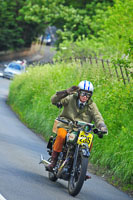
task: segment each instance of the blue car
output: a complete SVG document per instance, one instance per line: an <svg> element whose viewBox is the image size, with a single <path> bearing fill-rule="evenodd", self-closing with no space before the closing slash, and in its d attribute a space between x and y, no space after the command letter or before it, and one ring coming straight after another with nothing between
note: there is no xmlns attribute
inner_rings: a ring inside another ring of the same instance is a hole
<svg viewBox="0 0 133 200"><path fill-rule="evenodd" d="M51 44L52 39L51 41L51 35L49 34L45 37L44 41L46 45L51 45Z"/></svg>

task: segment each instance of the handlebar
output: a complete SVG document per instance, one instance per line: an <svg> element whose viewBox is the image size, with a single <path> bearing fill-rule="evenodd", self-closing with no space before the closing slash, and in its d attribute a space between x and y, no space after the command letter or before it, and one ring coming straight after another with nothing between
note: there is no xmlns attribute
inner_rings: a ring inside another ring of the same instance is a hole
<svg viewBox="0 0 133 200"><path fill-rule="evenodd" d="M64 120L59 117L55 119L57 120L64 123L65 124L69 125L69 121Z"/></svg>
<svg viewBox="0 0 133 200"><path fill-rule="evenodd" d="M94 124L88 123L81 121L73 121L75 122L71 121L67 121L63 119L62 119L59 117L55 119L57 119L57 120L71 126L76 127L78 128L83 127L87 125L91 127L92 128L94 128Z"/></svg>
<svg viewBox="0 0 133 200"><path fill-rule="evenodd" d="M73 121L67 121L63 119L62 119L59 117L55 119L57 119L57 120L63 123L68 125L69 126L73 127L74 128L82 128L83 127L84 129L85 126L89 126L93 132L93 133L98 135L102 137L101 135L107 134L107 132L103 131L99 130L101 129L95 128L93 127L95 127L94 124L88 123L81 121L77 121L71 122Z"/></svg>
<svg viewBox="0 0 133 200"><path fill-rule="evenodd" d="M102 131L99 129L95 128L94 130L93 128L93 133L96 134L107 134L107 132L106 131Z"/></svg>

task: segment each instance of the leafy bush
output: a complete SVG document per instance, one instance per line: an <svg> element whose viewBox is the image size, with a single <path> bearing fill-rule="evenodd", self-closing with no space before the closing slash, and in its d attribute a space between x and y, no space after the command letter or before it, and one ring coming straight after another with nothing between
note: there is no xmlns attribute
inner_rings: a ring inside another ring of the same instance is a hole
<svg viewBox="0 0 133 200"><path fill-rule="evenodd" d="M130 85L125 86L122 81L118 82L114 79L116 78L110 79L104 76L102 68L94 65L93 66L88 63L81 65L79 61L71 63L58 63L54 65L37 66L36 68L30 68L29 71L21 76L15 78L10 87L9 100L10 105L12 106L13 110L17 112L24 123L33 130L38 133L43 135L47 141L47 139L52 133L52 127L55 119L59 113L58 109L50 103L51 96L57 91L60 90L65 89L73 85L77 85L80 81L85 79L89 80L93 83L95 88L93 98L97 104L104 118L107 125L109 134L102 139L95 137L94 140L94 146L92 150L91 162L95 163L110 170L112 174L116 177L121 179L121 182L131 184L132 182L132 154L133 150L132 145L132 135L131 133L133 121L132 104L131 100L133 96Z"/></svg>
<svg viewBox="0 0 133 200"><path fill-rule="evenodd" d="M97 140L96 143L92 157L93 162L108 168L109 169L118 177L123 181L127 183L131 183L132 171L131 165L132 161L132 155L133 151L132 144L132 134L133 112L131 111L132 105L131 98L132 100L133 95L131 91L131 86L129 85L125 86L118 82L114 81L113 82L107 85L107 83L104 84L102 90L101 89L97 90L97 95L95 99L101 111L104 115L104 117L108 126L109 131L109 135L101 141ZM99 150L100 147L100 152Z"/></svg>
<svg viewBox="0 0 133 200"><path fill-rule="evenodd" d="M70 1L66 0L60 1L62 0L53 0L55 1L47 0L41 0L37 1L31 0L26 1L24 0L19 0L19 2L16 0L5 0L7 1L0 0L0 11L1 15L0 22L0 51L5 50L25 47L29 47L35 38L45 33L45 29L51 25L55 26L59 29L58 34L59 42L67 39L68 40L72 39L76 40L79 36L84 35L89 38L93 34L97 36L97 32L101 27L102 21L98 23L94 23L101 17L106 15L105 10L107 10L108 5L113 5L113 0L104 0L103 2L100 0L89 0L89 2L85 1L78 1L72 0ZM95 21L93 23L93 16Z"/></svg>
<svg viewBox="0 0 133 200"><path fill-rule="evenodd" d="M64 58L75 57L78 55L78 57L89 56L96 56L106 58L112 60L112 58L116 60L120 60L125 54L132 62L133 56L132 58L133 52L133 39L132 41L133 35L133 31L132 30L133 24L132 20L133 16L132 8L133 10L133 2L128 0L114 0L114 4L111 8L111 6L105 11L98 9L98 5L97 3L96 15L93 15L92 20L88 21L88 22L90 26L94 33L87 36L82 34L78 35L78 38L74 43L71 37L68 41L65 37L63 41L59 46L60 52L57 53L56 57L60 57Z"/></svg>

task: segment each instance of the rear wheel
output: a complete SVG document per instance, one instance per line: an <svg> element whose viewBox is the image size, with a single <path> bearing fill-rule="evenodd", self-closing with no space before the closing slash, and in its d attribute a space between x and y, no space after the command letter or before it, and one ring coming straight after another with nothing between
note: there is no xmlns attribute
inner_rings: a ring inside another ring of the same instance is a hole
<svg viewBox="0 0 133 200"><path fill-rule="evenodd" d="M86 175L87 168L88 164L88 158L86 157L81 156L81 158L77 160L77 164L76 169L74 176L71 176L68 183L68 188L69 194L73 195L71 196L76 196L80 191L83 185Z"/></svg>

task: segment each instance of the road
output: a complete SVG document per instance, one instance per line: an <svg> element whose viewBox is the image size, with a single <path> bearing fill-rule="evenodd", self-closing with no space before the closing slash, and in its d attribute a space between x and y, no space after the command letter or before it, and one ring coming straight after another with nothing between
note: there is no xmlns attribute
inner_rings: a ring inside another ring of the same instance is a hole
<svg viewBox="0 0 133 200"><path fill-rule="evenodd" d="M13 60L21 60L25 59L26 60L28 65L31 64L40 63L38 64L43 64L47 63L52 62L53 56L54 56L56 52L53 47L54 46L47 46L43 45L39 47L41 48L34 54L30 56L27 56L20 58L15 57L17 58ZM6 65L10 62L13 61L9 59L10 60L6 60L0 61L0 70L3 70L4 68L5 63Z"/></svg>
<svg viewBox="0 0 133 200"><path fill-rule="evenodd" d="M55 51L52 46L46 46L42 45L41 47L40 45L40 50L35 54L31 56L25 57L25 59L29 62L27 63L31 64L35 62L39 62L40 64L47 63L52 61L54 54L55 56Z"/></svg>
<svg viewBox="0 0 133 200"><path fill-rule="evenodd" d="M71 200L75 199L80 200L131 200L131 198L126 194L120 191L111 185L104 181L101 177L91 174L92 178L84 183L83 187L80 193L76 198L72 197L68 194L66 181L60 180L54 183L49 180L46 172L44 166L38 164L40 159L40 154L43 154L47 160L48 156L46 149L46 144L39 136L34 133L24 125L6 103L8 92L11 81L6 79L0 78L0 200L3 198L7 200Z"/></svg>

